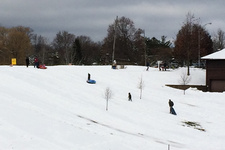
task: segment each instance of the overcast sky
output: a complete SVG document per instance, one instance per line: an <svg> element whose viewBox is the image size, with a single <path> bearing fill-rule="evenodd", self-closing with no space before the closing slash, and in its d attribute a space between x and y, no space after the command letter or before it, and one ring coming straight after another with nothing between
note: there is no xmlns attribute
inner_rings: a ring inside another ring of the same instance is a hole
<svg viewBox="0 0 225 150"><path fill-rule="evenodd" d="M0 5L0 26L11 27L20 25L32 28L36 34L44 36L51 42L55 36L60 31L66 31L77 36L82 35L90 36L93 41L100 41L107 36L107 32L108 26L114 22L116 16L121 17L123 16L132 20L136 28L144 29L146 37L155 37L160 39L162 35L166 35L168 40L175 39L177 33L181 28L188 12L194 14L195 18L200 18L202 26L203 25L210 22L213 24L205 26L211 35L215 34L219 28L225 31L225 1L223 0L145 0L1 0Z"/></svg>

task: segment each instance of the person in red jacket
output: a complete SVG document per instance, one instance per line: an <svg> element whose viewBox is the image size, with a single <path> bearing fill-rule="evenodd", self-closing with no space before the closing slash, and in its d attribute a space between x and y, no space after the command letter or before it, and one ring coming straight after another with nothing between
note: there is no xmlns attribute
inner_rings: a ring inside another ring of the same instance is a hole
<svg viewBox="0 0 225 150"><path fill-rule="evenodd" d="M39 62L37 58L35 58L34 61L34 69L35 67L39 68Z"/></svg>

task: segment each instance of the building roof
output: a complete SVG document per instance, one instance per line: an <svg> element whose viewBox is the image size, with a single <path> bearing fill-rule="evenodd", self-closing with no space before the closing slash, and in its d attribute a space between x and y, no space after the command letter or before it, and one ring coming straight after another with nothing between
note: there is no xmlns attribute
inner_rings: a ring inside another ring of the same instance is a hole
<svg viewBox="0 0 225 150"><path fill-rule="evenodd" d="M215 52L211 54L205 56L200 59L216 59L214 60L219 59L225 59L225 49L222 49L222 50Z"/></svg>

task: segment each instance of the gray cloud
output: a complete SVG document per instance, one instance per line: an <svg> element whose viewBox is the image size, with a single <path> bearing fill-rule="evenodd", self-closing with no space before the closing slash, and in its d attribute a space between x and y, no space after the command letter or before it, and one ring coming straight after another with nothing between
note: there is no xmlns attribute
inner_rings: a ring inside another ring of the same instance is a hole
<svg viewBox="0 0 225 150"><path fill-rule="evenodd" d="M212 1L208 0L202 1L196 1L192 0L188 1L175 0L171 1L163 0L159 1L147 0L123 0L125 1L117 0L112 1L102 0L66 0L62 1L46 0L31 0L27 1L23 0L2 0L0 7L0 25L8 27L21 25L31 27L34 31L34 33L47 37L51 43L57 32L65 30L78 36L81 35L86 35L91 37L95 41L101 41L107 34L107 29L109 24L112 24L116 17L117 16L121 17L124 16L133 20L135 27L145 29L147 37L154 37L159 38L163 35L167 36L168 39L172 39L176 38L176 35L185 20L187 12L191 12L195 17L201 19L201 25L212 21L212 25L206 26L210 34L215 33L220 28L225 32L225 24L223 8L225 3L223 0L218 0Z"/></svg>

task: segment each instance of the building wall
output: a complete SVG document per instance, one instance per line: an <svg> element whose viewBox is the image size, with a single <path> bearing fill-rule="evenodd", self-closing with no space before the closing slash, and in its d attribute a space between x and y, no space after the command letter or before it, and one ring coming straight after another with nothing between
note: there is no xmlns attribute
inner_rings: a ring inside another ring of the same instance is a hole
<svg viewBox="0 0 225 150"><path fill-rule="evenodd" d="M225 91L225 60L206 60L206 84L209 91L214 92L220 92Z"/></svg>

